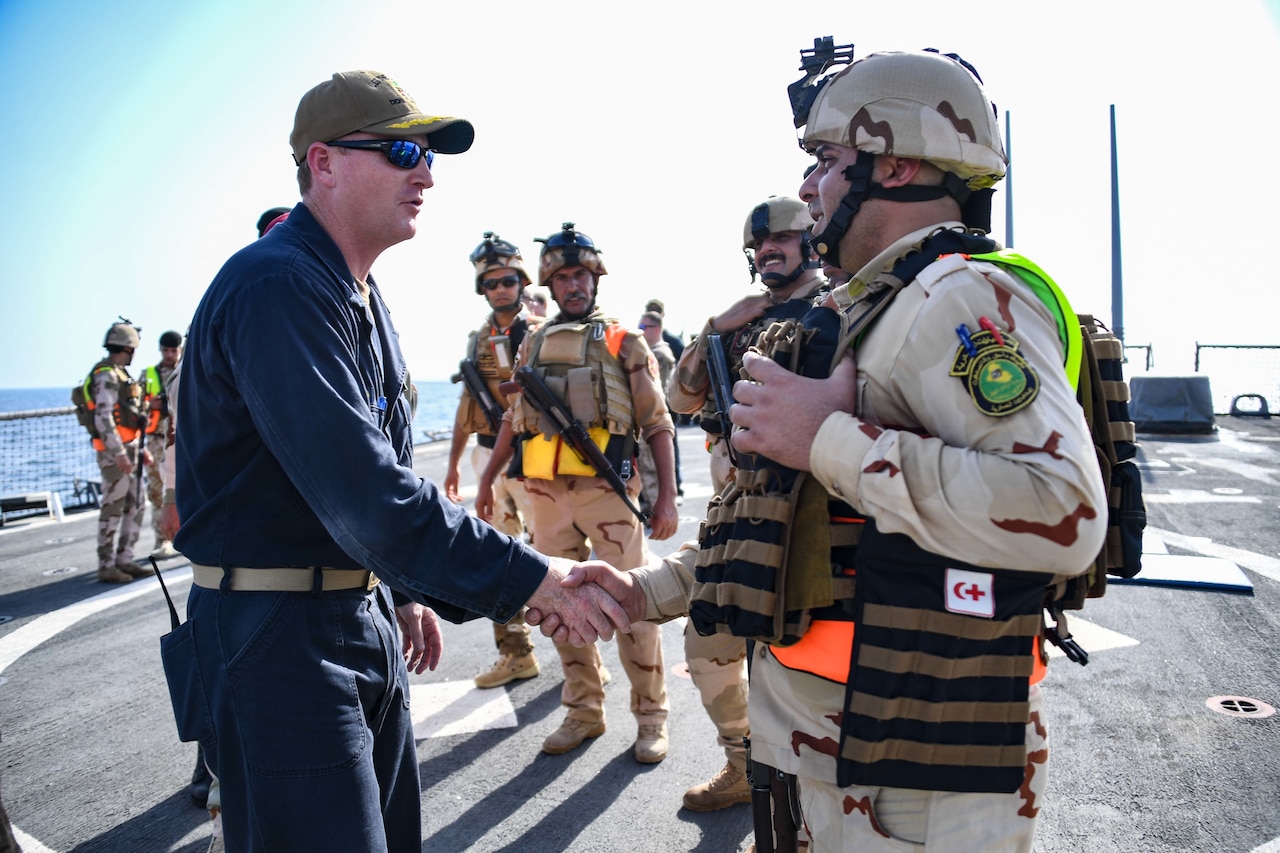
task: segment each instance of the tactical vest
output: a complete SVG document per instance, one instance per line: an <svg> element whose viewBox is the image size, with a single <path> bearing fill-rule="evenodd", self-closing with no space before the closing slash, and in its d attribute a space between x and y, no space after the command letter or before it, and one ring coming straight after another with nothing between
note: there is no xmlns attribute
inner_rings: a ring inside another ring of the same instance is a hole
<svg viewBox="0 0 1280 853"><path fill-rule="evenodd" d="M524 316L518 316L504 333L499 331L491 323L487 324L488 334L483 336L480 329L468 335L467 356L475 365L494 400L505 409L509 407L506 395L501 392L500 385L511 379L516 355L530 324ZM469 408L465 416L464 427L467 432L490 437L495 435L479 405L468 395ZM500 359L497 350L500 346L505 355Z"/></svg>
<svg viewBox="0 0 1280 853"><path fill-rule="evenodd" d="M882 533L868 520L856 552L855 631L841 727L836 783L842 787L854 784L949 791L1009 793L1021 787L1026 765L1025 733L1029 715L1029 688L1039 644L1041 611L1049 575L975 567L922 549L907 535Z"/></svg>
<svg viewBox="0 0 1280 853"><path fill-rule="evenodd" d="M93 384L99 373L110 372L114 374L117 382L117 400L113 408L113 419L122 442L128 443L136 439L140 428L146 423L145 400L142 387L132 379L124 368L114 364L108 359L103 359L93 367L82 384L73 388L71 399L76 406L78 420L89 432L96 450L101 451L106 449L95 423L96 402L93 396Z"/></svg>
<svg viewBox="0 0 1280 853"><path fill-rule="evenodd" d="M629 382L619 356L626 329L614 320L594 319L584 322L544 324L532 332L527 361L554 394L586 429L623 478L630 476L630 463L635 447L635 427ZM554 422L544 422L535 408L526 404L518 394L513 404L513 429L526 437L521 449L522 476L545 479L560 475L595 476L594 468L563 445Z"/></svg>
<svg viewBox="0 0 1280 853"><path fill-rule="evenodd" d="M725 351L726 363L731 379L739 377L745 352L754 344L759 334L773 322L804 317L811 307L813 300L828 290L825 285L815 290L810 296L787 300L770 306L761 317L729 335L721 335L721 341ZM705 397L699 423L705 431L714 436L720 436L720 420L713 393Z"/></svg>
<svg viewBox="0 0 1280 853"><path fill-rule="evenodd" d="M845 706L837 755L837 784L866 784L931 790L1005 792L1018 789L1024 774L1029 685L1040 658L1041 609L1050 576L973 567L921 549L908 536L879 533L874 522L831 498L816 480L761 458L755 471L742 471L713 503L698 541L712 552L697 562L689 617L700 633L724 632L769 642L781 664L845 682ZM773 324L756 348L795 372L814 377L828 376L847 346L855 345L896 293L943 253L994 249L990 240L947 230L933 234L888 273L877 277L846 313L818 307L797 320ZM843 679L835 662L799 652L813 624L853 623L835 635L853 639ZM967 608L966 593L985 609Z"/></svg>

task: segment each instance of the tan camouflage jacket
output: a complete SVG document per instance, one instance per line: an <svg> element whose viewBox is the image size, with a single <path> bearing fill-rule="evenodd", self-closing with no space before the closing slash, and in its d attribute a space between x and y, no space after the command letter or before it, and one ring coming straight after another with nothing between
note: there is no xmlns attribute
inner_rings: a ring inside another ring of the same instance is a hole
<svg viewBox="0 0 1280 853"><path fill-rule="evenodd" d="M933 263L895 297L857 347L857 416L837 412L826 419L810 450L812 472L832 493L873 518L884 532L905 533L924 549L984 567L1070 574L1083 572L1101 548L1107 524L1107 504L1088 428L1063 368L1063 351L1052 315L1032 291L1015 278L993 266L950 255ZM1039 388L1012 400L1005 415L988 414L990 396L972 373L964 373L966 349L956 330L963 324L976 336L985 318L1007 332ZM909 234L875 259L846 286L835 290L836 302L848 302L847 287L860 287L935 229Z"/></svg>
<svg viewBox="0 0 1280 853"><path fill-rule="evenodd" d="M94 401L94 423L106 453L112 456L124 455L125 451L122 438L117 428L116 407L120 399L122 378L127 380L129 376L126 368L116 366L111 369L97 370L93 375L90 390L90 395ZM135 392L140 395L140 389L135 388Z"/></svg>
<svg viewBox="0 0 1280 853"><path fill-rule="evenodd" d="M876 519L885 530L909 534L925 548L977 565L1076 574L1088 565L1101 547L1106 524L1106 502L1087 428L1062 367L1063 354L1053 321L1034 294L1004 273L953 256L933 263L895 297L857 349L858 416L833 413L820 429L809 455L814 473L830 491ZM837 723L844 709L844 685L783 667L763 646L756 646L749 708L753 757L783 771L835 783L835 747L840 735ZM962 324L977 331L981 318L998 319L1039 381L1037 394L1014 413L998 417L980 411L964 377L951 374L963 345L955 329ZM631 572L647 594L647 620L660 622L686 613L698 546L692 541L662 561ZM934 229L926 229L902 239L861 271L850 284L856 291ZM848 305L848 291L843 287L835 292Z"/></svg>

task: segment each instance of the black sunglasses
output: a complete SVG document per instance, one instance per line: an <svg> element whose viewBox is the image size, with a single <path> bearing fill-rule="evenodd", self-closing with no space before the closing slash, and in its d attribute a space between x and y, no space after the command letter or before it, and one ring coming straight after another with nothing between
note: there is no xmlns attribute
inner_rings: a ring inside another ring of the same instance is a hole
<svg viewBox="0 0 1280 853"><path fill-rule="evenodd" d="M521 280L518 275L507 275L500 277L481 281L481 287L486 291L492 291L501 286L511 288L520 286Z"/></svg>
<svg viewBox="0 0 1280 853"><path fill-rule="evenodd" d="M331 141L324 144L338 147L359 150L375 150L382 151L390 163L400 168L407 169L415 168L424 155L429 170L434 162L434 151L425 148L417 143L406 140L375 140L347 140Z"/></svg>

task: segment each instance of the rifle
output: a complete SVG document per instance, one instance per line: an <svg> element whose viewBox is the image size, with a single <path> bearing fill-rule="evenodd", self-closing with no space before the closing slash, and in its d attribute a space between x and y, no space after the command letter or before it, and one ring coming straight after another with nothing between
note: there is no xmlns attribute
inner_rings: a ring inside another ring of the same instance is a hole
<svg viewBox="0 0 1280 853"><path fill-rule="evenodd" d="M757 853L796 853L798 846L797 813L796 803L797 793L795 777L748 758L747 764L751 795L752 814ZM751 752L748 744L748 757Z"/></svg>
<svg viewBox="0 0 1280 853"><path fill-rule="evenodd" d="M459 373L454 375L450 380L455 383L462 381L467 390L475 401L480 407L494 435L499 432L504 411L503 407L494 399L482 377L471 359L463 359L459 365Z"/></svg>
<svg viewBox="0 0 1280 853"><path fill-rule="evenodd" d="M651 513L641 510L632 502L625 483L589 435L586 429L565 407L536 372L528 365L516 368L512 378L518 385L526 400L545 418L556 425L560 436L581 459L595 469L598 476L604 478L635 516L644 524L648 524Z"/></svg>
<svg viewBox="0 0 1280 853"><path fill-rule="evenodd" d="M731 464L738 469L753 470L755 466L735 450L730 441L732 430L732 423L729 416L729 409L735 402L732 392L732 383L720 333L709 333L707 337L707 365L710 382L717 411L717 418L722 439L726 444Z"/></svg>

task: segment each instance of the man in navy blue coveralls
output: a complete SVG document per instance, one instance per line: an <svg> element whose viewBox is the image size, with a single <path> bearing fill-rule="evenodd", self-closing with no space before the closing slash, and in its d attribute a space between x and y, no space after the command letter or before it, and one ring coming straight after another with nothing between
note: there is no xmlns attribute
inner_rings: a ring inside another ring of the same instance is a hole
<svg viewBox="0 0 1280 853"><path fill-rule="evenodd" d="M462 153L475 135L469 121L424 113L394 80L375 71L337 73L301 98L291 139L302 198L286 221L230 258L210 285L193 319L183 366L176 496L182 524L176 544L194 565L187 623L173 633L189 640L189 658L164 661L171 684L186 676L186 693L175 687L175 707L184 739L199 739L221 784L227 851L419 852L421 828L418 765L408 706L408 671L434 668L442 649L434 610L454 622L481 615L504 623L527 603L564 615L582 645L630 627L621 609L596 586L581 595L558 584L573 563L548 559L470 516L412 470L411 416L404 392L406 371L395 328L369 269L383 250L413 236L434 153Z"/></svg>

